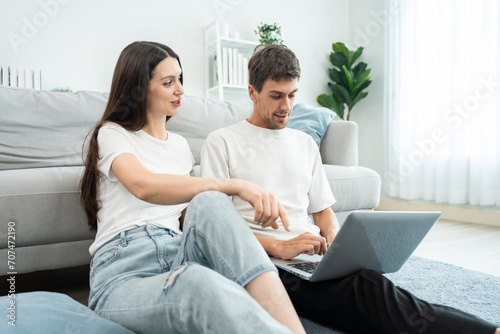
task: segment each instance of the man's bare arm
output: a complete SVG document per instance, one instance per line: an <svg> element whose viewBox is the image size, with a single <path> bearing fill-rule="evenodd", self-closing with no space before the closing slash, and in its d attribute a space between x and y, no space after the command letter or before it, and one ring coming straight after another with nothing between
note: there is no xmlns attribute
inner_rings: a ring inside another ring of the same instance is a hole
<svg viewBox="0 0 500 334"><path fill-rule="evenodd" d="M320 232L322 236L326 238L327 243L328 247L330 245L340 229L340 226L336 216L331 207L329 207L321 211L312 214L315 225L316 225L320 228Z"/></svg>

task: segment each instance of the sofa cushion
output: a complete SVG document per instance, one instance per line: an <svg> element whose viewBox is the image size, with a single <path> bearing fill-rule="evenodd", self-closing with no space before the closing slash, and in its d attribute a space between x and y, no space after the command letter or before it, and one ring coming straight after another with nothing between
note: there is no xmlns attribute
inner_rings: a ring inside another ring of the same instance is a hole
<svg viewBox="0 0 500 334"><path fill-rule="evenodd" d="M103 93L83 91L66 93L6 87L0 87L0 141L0 170L41 167L70 166L82 165L82 147L85 137L103 114L107 101L108 94Z"/></svg>
<svg viewBox="0 0 500 334"><path fill-rule="evenodd" d="M183 96L179 113L170 119L166 125L167 130L177 133L186 138L195 159L196 164L200 163L201 148L207 135L216 129L234 124L247 118L251 115L253 109L253 105L251 101L245 102L231 102L219 101L208 98L204 98L191 96Z"/></svg>
<svg viewBox="0 0 500 334"><path fill-rule="evenodd" d="M16 294L14 299L7 296L0 297L0 307L8 317L3 317L0 323L0 333L23 333L27 334L50 333L84 333L107 334L133 334L133 332L109 320L103 318L99 316L87 307L81 304L70 297L61 293L49 292L28 292ZM15 328L8 323L14 319ZM9 318L12 313L13 318ZM12 299L15 303L11 304Z"/></svg>
<svg viewBox="0 0 500 334"><path fill-rule="evenodd" d="M22 274L35 271L50 270L81 266L88 266L91 259L89 248L95 239L91 239L47 244L43 244L30 246L16 246L15 251L15 269L18 274ZM0 261L0 272L6 273L12 270L9 265L8 261ZM8 248L0 248L0 258L7 259L10 251ZM79 222L85 224L84 220Z"/></svg>
<svg viewBox="0 0 500 334"><path fill-rule="evenodd" d="M59 167L4 170L0 172L0 221L6 223L11 222L15 224L16 272L23 273L38 270L47 270L88 264L90 260L88 249L95 237L95 231L90 231L84 210L81 205L78 190L78 185L83 171L81 167ZM0 231L0 258L7 258L8 250L7 227ZM8 262L0 262L0 271L6 273Z"/></svg>
<svg viewBox="0 0 500 334"><path fill-rule="evenodd" d="M330 123L335 116L333 112L327 108L319 107L318 108L304 103L299 103L293 106L293 110L288 123L288 127L302 131L312 136L319 148L323 137Z"/></svg>
<svg viewBox="0 0 500 334"><path fill-rule="evenodd" d="M94 239L95 233L90 231L86 221L86 216L79 198L78 186L84 167L54 167L50 168L42 168L7 170L0 171L0 222L12 222L16 223L16 247L29 246L83 240ZM0 231L0 248L7 248L6 228Z"/></svg>
<svg viewBox="0 0 500 334"><path fill-rule="evenodd" d="M333 212L377 208L380 199L381 179L379 174L372 170L364 167L356 166L348 166L350 167L331 165L323 165L326 175L335 197L336 201L332 206Z"/></svg>

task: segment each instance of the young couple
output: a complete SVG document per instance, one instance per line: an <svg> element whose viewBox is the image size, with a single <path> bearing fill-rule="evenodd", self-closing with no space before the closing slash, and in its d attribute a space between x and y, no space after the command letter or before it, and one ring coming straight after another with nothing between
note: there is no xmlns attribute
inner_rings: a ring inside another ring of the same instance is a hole
<svg viewBox="0 0 500 334"><path fill-rule="evenodd" d="M285 285L287 275L278 272L269 259L269 255L290 258L301 253L324 253L340 227L330 206L335 200L326 180L317 146L307 134L286 128L298 86L300 66L293 52L284 46L267 46L256 52L249 62L249 95L254 104L253 114L247 119L227 128L218 130L207 138L202 153L202 178L192 177L193 159L185 138L165 130L165 122L178 113L184 91L182 69L178 56L167 46L151 42L134 42L123 50L116 65L108 102L103 117L91 134L81 186L81 197L91 226L97 229L96 239L90 248L91 263L89 307L101 315L139 333L305 333L297 313L330 327L350 332L379 333L457 333L500 333L495 326L458 310L427 303L396 287L382 275L368 270L342 279L313 283L302 281L298 288ZM239 148L242 142L251 142L257 138L266 141L266 151L256 150L257 157L248 162ZM312 212L313 222L308 218L307 209Z"/></svg>

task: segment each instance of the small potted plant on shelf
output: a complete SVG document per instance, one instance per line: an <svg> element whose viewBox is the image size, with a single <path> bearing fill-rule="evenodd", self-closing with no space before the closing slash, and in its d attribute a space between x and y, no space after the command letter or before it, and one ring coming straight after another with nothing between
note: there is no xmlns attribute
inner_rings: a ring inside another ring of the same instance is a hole
<svg viewBox="0 0 500 334"><path fill-rule="evenodd" d="M342 42L332 43L333 52L330 55L330 61L334 67L329 69L329 76L332 81L328 85L332 93L331 95L323 94L319 95L317 99L318 103L322 106L332 110L342 119L349 120L352 108L362 99L366 97L369 93L363 91L372 83L369 76L371 69L367 69L367 64L363 62L359 62L356 66L353 66L363 52L363 47L359 47L355 52L349 50ZM347 114L345 114L345 106L347 106Z"/></svg>
<svg viewBox="0 0 500 334"><path fill-rule="evenodd" d="M264 45L277 44L283 44L283 40L281 36L281 27L276 22L272 25L268 24L260 23L262 24L256 28L259 30L255 30L254 33L259 36L259 42Z"/></svg>
<svg viewBox="0 0 500 334"><path fill-rule="evenodd" d="M56 87L52 89L52 91L59 92L72 92L72 90L68 87L64 88L60 87Z"/></svg>

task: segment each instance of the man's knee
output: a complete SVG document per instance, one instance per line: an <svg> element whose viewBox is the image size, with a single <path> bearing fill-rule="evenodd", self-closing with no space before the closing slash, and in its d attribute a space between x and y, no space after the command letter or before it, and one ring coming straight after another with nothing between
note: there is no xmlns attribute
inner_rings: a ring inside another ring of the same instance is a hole
<svg viewBox="0 0 500 334"><path fill-rule="evenodd" d="M356 275L358 275L364 278L372 280L379 280L382 276L381 274L373 270L369 269L363 269Z"/></svg>
<svg viewBox="0 0 500 334"><path fill-rule="evenodd" d="M355 278L356 282L355 286L359 288L365 288L371 291L378 291L384 293L391 290L395 288L394 284L387 278L383 275L373 270L366 269L361 271L355 275L356 279Z"/></svg>

